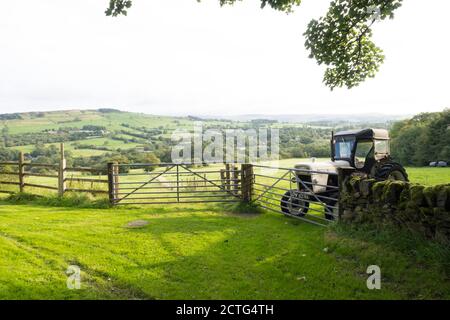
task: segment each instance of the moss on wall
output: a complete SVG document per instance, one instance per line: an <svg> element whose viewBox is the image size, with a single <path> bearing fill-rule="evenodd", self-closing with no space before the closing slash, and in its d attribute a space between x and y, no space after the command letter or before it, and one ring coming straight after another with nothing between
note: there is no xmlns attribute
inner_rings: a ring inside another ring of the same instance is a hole
<svg viewBox="0 0 450 320"><path fill-rule="evenodd" d="M342 210L341 219L342 223L363 224L371 224L379 228L388 225L413 232L417 232L429 238L445 243L450 243L450 184L426 187L401 181L377 181L373 179L366 179L359 177L348 177L343 184L340 197Z"/></svg>

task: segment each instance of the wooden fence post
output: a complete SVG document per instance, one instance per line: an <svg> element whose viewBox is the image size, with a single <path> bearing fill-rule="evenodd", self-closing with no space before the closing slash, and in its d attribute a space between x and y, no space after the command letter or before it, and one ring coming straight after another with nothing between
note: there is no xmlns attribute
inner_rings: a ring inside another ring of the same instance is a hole
<svg viewBox="0 0 450 320"><path fill-rule="evenodd" d="M114 198L116 201L119 197L119 167L118 162L114 162L113 164L113 168L114 186Z"/></svg>
<svg viewBox="0 0 450 320"><path fill-rule="evenodd" d="M64 143L60 143L60 159L58 177L58 194L61 198L64 194L66 189L66 175L65 177L67 162L65 156Z"/></svg>
<svg viewBox="0 0 450 320"><path fill-rule="evenodd" d="M247 202L248 202L252 201L253 185L253 165L251 164L242 164L241 169L241 185L242 201Z"/></svg>
<svg viewBox="0 0 450 320"><path fill-rule="evenodd" d="M220 169L220 174L221 184L224 188L225 189L226 182L225 180L226 178L225 169Z"/></svg>
<svg viewBox="0 0 450 320"><path fill-rule="evenodd" d="M227 191L230 191L231 187L230 182L230 168L231 168L230 164L226 164L225 168L226 172L225 170L226 180L226 187Z"/></svg>
<svg viewBox="0 0 450 320"><path fill-rule="evenodd" d="M24 192L24 185L25 187L24 178L24 156L23 152L20 152L19 155L18 169L19 185L19 190L21 193Z"/></svg>
<svg viewBox="0 0 450 320"><path fill-rule="evenodd" d="M115 204L115 192L114 188L115 186L114 167L115 167L113 162L108 162L107 166L108 186L108 192L110 204L113 205Z"/></svg>
<svg viewBox="0 0 450 320"><path fill-rule="evenodd" d="M233 166L233 173L232 177L233 185L234 194L237 195L238 193L238 185L239 181L238 168L237 166Z"/></svg>

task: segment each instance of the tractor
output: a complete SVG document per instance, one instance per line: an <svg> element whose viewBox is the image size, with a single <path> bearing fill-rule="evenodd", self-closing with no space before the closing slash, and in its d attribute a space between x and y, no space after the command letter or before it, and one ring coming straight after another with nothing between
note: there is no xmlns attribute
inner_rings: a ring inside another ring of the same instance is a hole
<svg viewBox="0 0 450 320"><path fill-rule="evenodd" d="M408 181L408 176L404 168L398 163L393 161L390 155L389 136L388 131L383 129L366 129L362 130L342 131L331 135L331 162L319 162L299 163L295 165L295 177L293 178L296 188L286 192L282 198L280 204L282 212L297 216L304 216L308 211L311 202L320 202L326 206L325 215L326 219L332 220L336 214L337 202L339 194L337 169L341 168L353 175L358 175L379 180L395 180Z"/></svg>

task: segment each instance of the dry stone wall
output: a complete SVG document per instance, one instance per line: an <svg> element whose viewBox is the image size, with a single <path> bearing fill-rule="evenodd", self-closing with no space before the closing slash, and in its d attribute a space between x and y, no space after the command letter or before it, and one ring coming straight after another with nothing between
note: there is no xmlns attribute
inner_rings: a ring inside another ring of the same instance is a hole
<svg viewBox="0 0 450 320"><path fill-rule="evenodd" d="M370 224L375 227L382 228L388 225L399 229L403 229L422 234L427 238L443 243L450 243L450 184L431 186L426 186L397 181L379 181L358 177L348 177L343 181L341 193L341 219L342 223L361 224Z"/></svg>

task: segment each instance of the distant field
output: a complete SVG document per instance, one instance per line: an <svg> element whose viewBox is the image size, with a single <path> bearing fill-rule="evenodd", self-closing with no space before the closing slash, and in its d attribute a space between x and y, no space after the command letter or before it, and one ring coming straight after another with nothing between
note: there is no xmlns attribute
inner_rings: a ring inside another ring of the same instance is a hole
<svg viewBox="0 0 450 320"><path fill-rule="evenodd" d="M410 181L416 183L427 185L446 184L450 184L450 167L444 168L422 167L417 168L415 167L408 167L406 169L409 176Z"/></svg>
<svg viewBox="0 0 450 320"><path fill-rule="evenodd" d="M89 139L65 142L65 150L71 152L74 157L86 157L90 156L101 155L111 151L100 150L90 149L75 149L74 144L78 143L87 145L104 146L111 150L124 149L132 149L140 146L143 144L135 143L126 143L122 141L106 138L97 138L93 139ZM24 146L19 146L11 147L11 149L17 150L22 152L29 153L33 151L36 145L26 145ZM44 145L46 146L54 145L58 147L61 143L49 143Z"/></svg>
<svg viewBox="0 0 450 320"><path fill-rule="evenodd" d="M143 140L138 143L132 142L128 143L106 137L65 142L66 150L71 151L76 156L84 156L101 155L108 151L85 149L74 149L72 144L77 142L83 144L89 144L99 146L105 146L112 150L123 149L131 149L139 146L149 141L141 139L119 132L123 130L130 133L141 134L143 132L134 128L159 129L165 131L161 134L153 136L155 138L163 137L170 138L174 130L184 128L192 130L195 120L184 117L175 117L151 115L138 113L118 112L107 112L105 113L94 110L71 110L67 111L61 111L38 113L20 113L21 119L7 120L0 120L0 128L7 128L10 135L40 132L44 130L56 130L60 128L81 128L86 125L105 126L110 133L114 133L116 137L121 137L127 139L132 139ZM10 148L26 152L31 152L35 147L34 145L23 145ZM224 126L228 122L216 120L209 120L205 122L209 126ZM47 143L46 146L53 144L57 146L57 143ZM239 127L239 123L235 122L234 125Z"/></svg>
<svg viewBox="0 0 450 320"><path fill-rule="evenodd" d="M125 129L120 125L125 123L135 127L174 129L192 124L195 122L185 117L175 117L151 115L138 113L118 112L102 113L92 110L72 110L66 111L45 112L43 117L39 117L34 114L24 113L21 114L22 119L8 120L0 120L0 124L9 128L10 134L24 133L29 132L36 132L48 129L56 129L60 127L71 127L80 128L86 125L106 126L110 130ZM208 120L208 123L224 124L227 122L221 121ZM132 131L131 128L126 130Z"/></svg>

